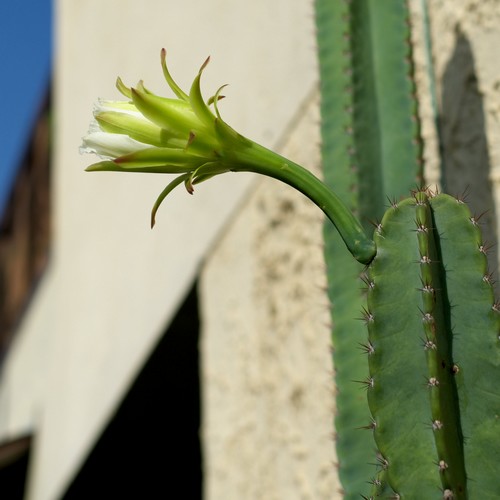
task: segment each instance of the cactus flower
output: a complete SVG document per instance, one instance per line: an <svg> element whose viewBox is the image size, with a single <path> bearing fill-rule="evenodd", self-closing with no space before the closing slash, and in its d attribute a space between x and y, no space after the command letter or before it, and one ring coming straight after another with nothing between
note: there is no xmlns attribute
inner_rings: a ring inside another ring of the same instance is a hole
<svg viewBox="0 0 500 500"><path fill-rule="evenodd" d="M151 222L154 226L155 213L161 202L172 189L184 182L188 192L193 193L193 185L216 175L233 170L235 165L231 153L233 149L246 149L251 143L231 128L221 119L217 106L222 88L206 104L201 96L200 83L201 74L210 59L205 61L193 83L189 95L182 91L172 78L166 65L166 50L161 51L161 63L166 82L178 98L159 97L147 89L141 80L134 89L126 87L121 80L117 79L117 89L129 100L125 101L99 100L95 106L94 117L88 135L84 137L81 152L96 154L103 160L88 167L86 171L117 171L179 174L162 193L153 210ZM211 103L214 108L214 112L208 107Z"/></svg>
<svg viewBox="0 0 500 500"><path fill-rule="evenodd" d="M201 67L191 86L189 93L185 93L172 78L166 64L166 50L161 50L161 64L165 80L176 98L159 97L148 90L141 81L134 87L129 88L118 77L116 86L126 99L122 101L99 100L95 107L94 118L88 134L84 137L81 152L97 154L102 160L87 167L86 171L114 171L177 174L158 197L151 214L151 227L155 222L156 212L164 199L174 188L183 183L189 193L193 193L195 185L219 174L240 171L260 173L280 180L294 187L306 195L323 210L336 226L353 255L365 263L371 260L375 252L373 241L366 236L360 224L335 194L308 170L242 136L222 120L218 107L223 85L206 103L202 96L200 86L201 77L209 58Z"/></svg>

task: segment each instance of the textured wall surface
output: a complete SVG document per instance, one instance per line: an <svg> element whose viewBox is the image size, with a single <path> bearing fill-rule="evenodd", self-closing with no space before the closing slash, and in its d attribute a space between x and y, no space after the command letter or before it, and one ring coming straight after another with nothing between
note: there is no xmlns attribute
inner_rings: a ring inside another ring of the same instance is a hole
<svg viewBox="0 0 500 500"><path fill-rule="evenodd" d="M329 317L322 251L322 213L303 196L277 181L263 178L204 266L201 283L203 338L202 347L205 479L207 500L226 498L274 500L289 499L331 499L336 487L332 430L334 404L329 332ZM282 151L284 155L316 171L319 165L318 105L316 96L308 102Z"/></svg>
<svg viewBox="0 0 500 500"><path fill-rule="evenodd" d="M466 193L466 198L476 215L482 215L481 220L487 240L492 247L489 257L491 269L498 267L497 228L496 218L500 200L500 69L498 63L498 48L500 44L500 3L496 0L465 0L458 2L448 2L440 0L431 0L430 17L437 90L442 116L441 120L444 160L443 183L448 192L459 194Z"/></svg>
<svg viewBox="0 0 500 500"><path fill-rule="evenodd" d="M328 352L328 315L325 295L318 286L323 281L320 213L297 194L272 181L265 180L260 182L207 261L202 277L204 331L203 335L205 476L207 499L240 498L244 500L341 498L333 464L335 459L331 437L333 406L330 356ZM425 13L422 0L411 0L416 75L425 148L426 180L432 186L442 185L450 194L464 195L481 220L487 239L493 246L489 257L491 270L497 269L497 230L496 213L500 200L500 70L496 61L500 38L500 1L428 0L429 25L425 25ZM312 99L291 133L282 154L316 170L318 161L317 101ZM442 132L440 146L436 129L436 108ZM432 39L432 52L425 46L428 33Z"/></svg>

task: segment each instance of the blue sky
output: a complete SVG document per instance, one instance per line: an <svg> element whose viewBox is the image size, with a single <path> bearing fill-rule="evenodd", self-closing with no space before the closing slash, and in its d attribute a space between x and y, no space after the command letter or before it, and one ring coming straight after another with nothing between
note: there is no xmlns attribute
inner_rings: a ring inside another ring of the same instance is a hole
<svg viewBox="0 0 500 500"><path fill-rule="evenodd" d="M52 44L52 0L23 0L19 2L0 0L0 47L2 64L0 82L1 101L0 126L0 144L2 153L0 158L0 216L2 215L15 178L16 171L25 151L32 127L50 79Z"/></svg>

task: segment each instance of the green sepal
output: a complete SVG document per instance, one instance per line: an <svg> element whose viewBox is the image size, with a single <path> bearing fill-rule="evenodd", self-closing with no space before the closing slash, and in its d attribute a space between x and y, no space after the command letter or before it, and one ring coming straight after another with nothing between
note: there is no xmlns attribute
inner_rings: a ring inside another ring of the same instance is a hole
<svg viewBox="0 0 500 500"><path fill-rule="evenodd" d="M161 173L181 173L190 171L198 166L204 160L188 154L182 149L160 148L148 148L126 155L122 156L113 161L109 160L96 163L86 168L87 171L115 171Z"/></svg>
<svg viewBox="0 0 500 500"><path fill-rule="evenodd" d="M209 129L213 129L215 117L206 103L205 103L201 94L200 82L202 73L209 62L210 58L207 58L201 67L191 86L189 94L189 102L196 115L203 124Z"/></svg>
<svg viewBox="0 0 500 500"><path fill-rule="evenodd" d="M172 180L160 194L157 199L152 209L151 216L151 228L155 226L156 214L160 206L163 201L168 195L171 192L179 185L184 182L190 177L190 172L185 174L181 175Z"/></svg>
<svg viewBox="0 0 500 500"><path fill-rule="evenodd" d="M177 99L166 98L157 96L146 91L141 81L137 87L131 89L133 102L139 111L147 118L160 127L165 129L174 136L187 139L191 131L197 131L202 132L206 127L200 120L188 103ZM208 133L203 135L208 137Z"/></svg>
<svg viewBox="0 0 500 500"><path fill-rule="evenodd" d="M170 88L175 94L178 98L185 101L189 101L189 97L177 84L172 77L170 73L166 64L166 50L163 48L161 51L161 64L163 73L166 81Z"/></svg>
<svg viewBox="0 0 500 500"><path fill-rule="evenodd" d="M104 132L122 134L127 135L133 139L145 144L149 144L153 146L161 147L176 140L175 138L170 138L166 137L165 131L161 128L147 120L139 117L118 112L108 111L98 112L95 117L101 128ZM176 142L180 143L179 138Z"/></svg>

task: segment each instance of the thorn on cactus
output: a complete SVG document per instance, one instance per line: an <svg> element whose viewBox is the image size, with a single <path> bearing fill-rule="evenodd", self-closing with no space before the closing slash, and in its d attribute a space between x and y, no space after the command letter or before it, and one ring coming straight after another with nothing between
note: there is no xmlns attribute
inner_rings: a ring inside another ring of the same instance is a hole
<svg viewBox="0 0 500 500"><path fill-rule="evenodd" d="M485 255L487 255L488 251L488 248L485 247L485 245L481 244L478 245L479 252Z"/></svg>
<svg viewBox="0 0 500 500"><path fill-rule="evenodd" d="M432 262L432 261L429 256L425 255L423 255L422 257L421 255L420 263L423 264L431 264Z"/></svg>
<svg viewBox="0 0 500 500"><path fill-rule="evenodd" d="M464 190L461 195L456 195L455 198L459 204L465 204L469 195L470 191L470 187L468 185Z"/></svg>
<svg viewBox="0 0 500 500"><path fill-rule="evenodd" d="M493 280L493 273L491 272L492 273L488 273L483 276L483 281L487 283L492 286L495 284L495 280Z"/></svg>
<svg viewBox="0 0 500 500"><path fill-rule="evenodd" d="M423 341L423 344L424 350L436 350L437 348L436 344L431 340L429 339L427 339Z"/></svg>
<svg viewBox="0 0 500 500"><path fill-rule="evenodd" d="M444 460L440 460L438 464L437 463L438 467L440 473L441 471L441 473L448 469L448 465Z"/></svg>
<svg viewBox="0 0 500 500"><path fill-rule="evenodd" d="M398 203L396 199L397 198L393 198L387 197L387 198L392 209L397 210L398 208Z"/></svg>
<svg viewBox="0 0 500 500"><path fill-rule="evenodd" d="M378 454L377 457L377 461L378 463L376 465L381 467L383 470L387 470L389 466L389 464L388 460L384 458L381 454Z"/></svg>
<svg viewBox="0 0 500 500"><path fill-rule="evenodd" d="M418 221L415 221L417 227L416 231L418 232L416 233L423 233L427 234L429 228L423 223Z"/></svg>
<svg viewBox="0 0 500 500"><path fill-rule="evenodd" d="M432 314L430 313L425 313L424 315L423 313L422 321L425 323L430 323L434 322L434 318Z"/></svg>
<svg viewBox="0 0 500 500"><path fill-rule="evenodd" d="M448 489L445 489L443 492L443 500L452 500L454 499L454 495L452 491Z"/></svg>
<svg viewBox="0 0 500 500"><path fill-rule="evenodd" d="M418 190L412 192L412 195L415 201L415 204L418 206L423 206L426 204L424 199L421 198L423 197L417 196L423 191Z"/></svg>
<svg viewBox="0 0 500 500"><path fill-rule="evenodd" d="M375 232L380 236L383 236L383 228L381 222L377 221L374 221L370 220L369 223L375 228Z"/></svg>
<svg viewBox="0 0 500 500"><path fill-rule="evenodd" d="M360 319L363 320L367 325L374 322L374 317L372 313L367 309L364 307L363 306L362 313L362 317L358 319Z"/></svg>
<svg viewBox="0 0 500 500"><path fill-rule="evenodd" d="M474 215L469 218L470 222L475 226L478 227L480 223L481 218L489 211L484 211L478 216Z"/></svg>
<svg viewBox="0 0 500 500"><path fill-rule="evenodd" d="M432 422L432 427L434 431L441 430L443 428L443 424L439 419L438 421L437 419Z"/></svg>
<svg viewBox="0 0 500 500"><path fill-rule="evenodd" d="M369 430L373 430L375 429L377 425L375 420L372 418L369 424L364 426L358 427L357 429Z"/></svg>
<svg viewBox="0 0 500 500"><path fill-rule="evenodd" d="M368 377L364 380L353 380L353 382L361 384L363 387L363 388L367 390L374 387L374 380L372 377Z"/></svg>
<svg viewBox="0 0 500 500"><path fill-rule="evenodd" d="M434 295L435 293L435 289L429 284L425 284L421 287L423 288L417 289L423 293L426 293Z"/></svg>
<svg viewBox="0 0 500 500"><path fill-rule="evenodd" d="M374 477L368 481L368 483L374 485L372 486L380 487L382 484L381 480L376 477Z"/></svg>
<svg viewBox="0 0 500 500"><path fill-rule="evenodd" d="M360 348L365 354L370 355L374 353L375 351L374 347L373 346L369 340L367 343L361 343L359 344Z"/></svg>
<svg viewBox="0 0 500 500"><path fill-rule="evenodd" d="M433 377L431 377L430 379L429 377L427 384L430 388L439 386L439 382L437 378Z"/></svg>
<svg viewBox="0 0 500 500"><path fill-rule="evenodd" d="M374 281L369 278L366 274L362 274L361 276L361 280L366 284L366 288L363 290L372 290L375 288L375 284Z"/></svg>

